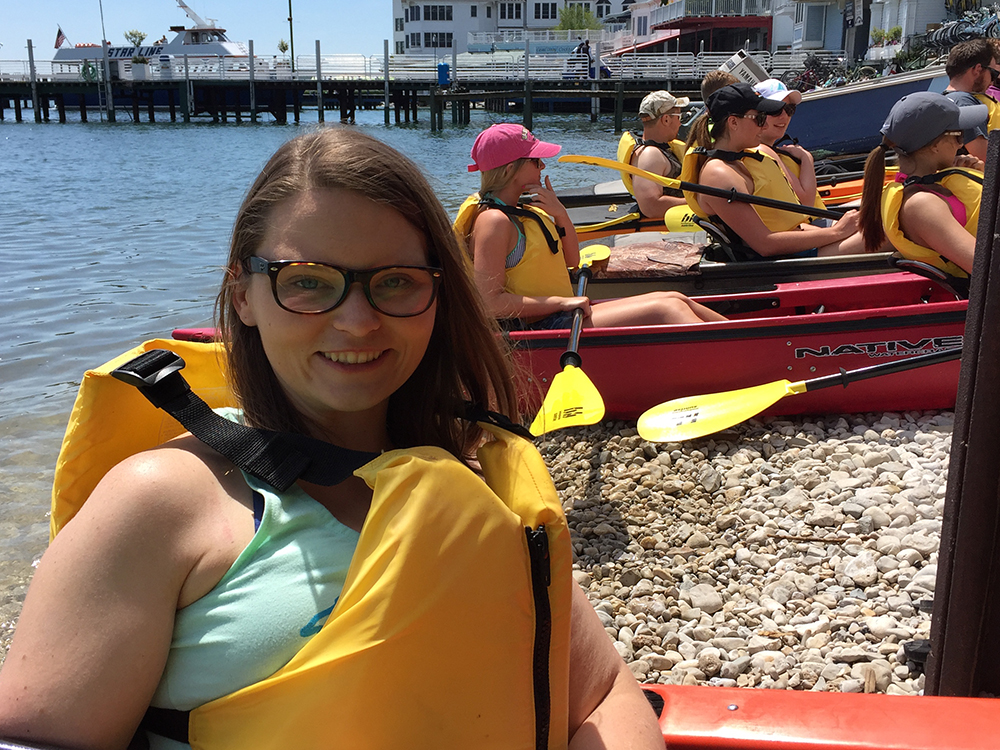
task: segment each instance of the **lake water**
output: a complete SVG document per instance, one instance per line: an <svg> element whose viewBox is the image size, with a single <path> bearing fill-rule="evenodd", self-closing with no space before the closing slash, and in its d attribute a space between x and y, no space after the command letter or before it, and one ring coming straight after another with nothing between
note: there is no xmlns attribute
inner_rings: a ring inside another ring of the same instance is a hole
<svg viewBox="0 0 1000 750"><path fill-rule="evenodd" d="M82 373L146 339L167 336L173 328L209 325L233 220L244 193L266 160L282 142L318 126L305 115L301 125L128 123L77 122L35 125L28 111L25 123L0 122L0 259L4 268L0 276L0 557L0 655L2 659L32 571L48 540L48 509L52 475L62 436ZM382 111L361 112L354 126L391 144L422 166L452 216L464 198L478 187L478 173L468 173L469 152L477 132L496 121L514 120L476 110L469 126L447 126L431 133L426 111L418 124L384 126ZM585 115L536 115L534 132L541 138L563 144L563 152L614 158L618 140L609 117L595 124ZM546 172L558 190L616 178L607 169L550 162Z"/></svg>

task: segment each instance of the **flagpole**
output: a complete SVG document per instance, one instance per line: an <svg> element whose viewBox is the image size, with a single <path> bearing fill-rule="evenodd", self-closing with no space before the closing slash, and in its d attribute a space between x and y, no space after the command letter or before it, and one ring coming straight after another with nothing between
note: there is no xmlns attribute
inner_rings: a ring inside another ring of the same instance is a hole
<svg viewBox="0 0 1000 750"><path fill-rule="evenodd" d="M102 45L104 76L104 84L106 95L106 103L108 119L111 123L115 121L115 114L113 96L113 91L110 80L110 66L108 54L108 48L109 44L106 38L106 33L103 12L103 1L99 0L99 4L102 29Z"/></svg>

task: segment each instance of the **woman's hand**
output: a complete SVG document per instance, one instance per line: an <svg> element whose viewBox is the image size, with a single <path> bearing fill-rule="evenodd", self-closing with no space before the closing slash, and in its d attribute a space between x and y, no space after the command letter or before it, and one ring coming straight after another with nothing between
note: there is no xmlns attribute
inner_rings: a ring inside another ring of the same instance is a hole
<svg viewBox="0 0 1000 750"><path fill-rule="evenodd" d="M591 304L589 298L585 296L580 297L576 296L573 297L561 298L561 309L567 311L572 311L576 309L581 309L585 318L589 318L591 314Z"/></svg>
<svg viewBox="0 0 1000 750"><path fill-rule="evenodd" d="M857 210L852 209L844 214L841 218L836 221L831 228L837 235L839 239L844 239L858 232L859 224L859 214Z"/></svg>
<svg viewBox="0 0 1000 750"><path fill-rule="evenodd" d="M556 224L565 228L567 223L571 224L567 210L559 200L551 185L549 177L545 175L543 184L530 184L525 186L525 192L532 197L532 206L542 209L555 220Z"/></svg>
<svg viewBox="0 0 1000 750"><path fill-rule="evenodd" d="M958 167L974 169L980 171L984 171L985 166L983 161L970 154L966 154L964 155L957 155L955 161L954 166Z"/></svg>

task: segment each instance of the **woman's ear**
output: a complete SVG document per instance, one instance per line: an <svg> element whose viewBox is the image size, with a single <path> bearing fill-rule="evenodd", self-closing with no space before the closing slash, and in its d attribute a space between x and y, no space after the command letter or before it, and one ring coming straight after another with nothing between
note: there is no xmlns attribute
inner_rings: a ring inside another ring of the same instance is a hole
<svg viewBox="0 0 1000 750"><path fill-rule="evenodd" d="M232 298L234 307L241 321L248 327L253 327L257 325L256 318L251 304L249 300L249 279L243 278L234 282L234 288Z"/></svg>

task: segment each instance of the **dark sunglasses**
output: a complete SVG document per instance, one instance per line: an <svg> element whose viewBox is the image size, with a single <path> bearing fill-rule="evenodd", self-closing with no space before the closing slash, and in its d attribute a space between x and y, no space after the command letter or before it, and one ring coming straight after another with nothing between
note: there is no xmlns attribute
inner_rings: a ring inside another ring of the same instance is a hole
<svg viewBox="0 0 1000 750"><path fill-rule="evenodd" d="M545 166L541 158L530 158L526 160L530 162L537 168L541 169Z"/></svg>
<svg viewBox="0 0 1000 750"><path fill-rule="evenodd" d="M752 119L758 127L762 127L766 124L768 115L763 112L757 111L753 113L747 112L740 116L741 118Z"/></svg>
<svg viewBox="0 0 1000 750"><path fill-rule="evenodd" d="M990 66L988 69L990 73L992 80L993 84L996 84L1000 78L1000 71Z"/></svg>
<svg viewBox="0 0 1000 750"><path fill-rule="evenodd" d="M393 317L413 317L428 310L436 296L443 274L440 268L417 266L388 266L361 271L346 269L323 263L296 261L269 261L253 255L244 261L244 268L250 274L265 274L270 278L273 297L280 307L290 312L305 314L323 314L342 305L353 283L360 283L370 305L378 312Z"/></svg>

